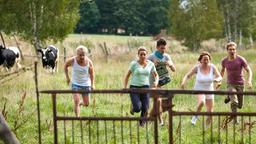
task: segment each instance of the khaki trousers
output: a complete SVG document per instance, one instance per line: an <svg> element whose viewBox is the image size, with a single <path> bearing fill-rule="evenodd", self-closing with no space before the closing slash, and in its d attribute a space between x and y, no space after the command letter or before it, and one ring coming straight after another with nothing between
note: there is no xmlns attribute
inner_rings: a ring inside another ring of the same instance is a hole
<svg viewBox="0 0 256 144"><path fill-rule="evenodd" d="M228 96L231 102L231 108L233 112L233 107L237 107L241 109L243 105L243 96L244 98L243 94L236 95L234 94L229 94ZM244 90L244 85L240 85L228 84L227 88L228 88L229 91L236 92L243 92Z"/></svg>

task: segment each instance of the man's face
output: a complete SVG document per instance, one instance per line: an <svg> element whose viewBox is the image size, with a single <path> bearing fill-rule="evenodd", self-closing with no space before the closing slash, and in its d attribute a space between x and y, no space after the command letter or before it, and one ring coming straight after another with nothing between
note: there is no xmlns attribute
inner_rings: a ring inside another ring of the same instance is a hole
<svg viewBox="0 0 256 144"><path fill-rule="evenodd" d="M235 56L236 54L236 47L234 45L230 45L229 47L228 45L227 52L228 50L228 55L231 56Z"/></svg>
<svg viewBox="0 0 256 144"><path fill-rule="evenodd" d="M160 53L164 54L162 53L165 53L166 49L166 45L161 45L157 47L157 49Z"/></svg>

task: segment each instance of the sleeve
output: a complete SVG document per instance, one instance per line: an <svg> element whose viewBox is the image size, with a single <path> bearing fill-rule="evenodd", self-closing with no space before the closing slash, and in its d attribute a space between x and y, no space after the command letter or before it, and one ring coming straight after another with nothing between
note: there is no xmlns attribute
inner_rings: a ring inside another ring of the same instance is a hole
<svg viewBox="0 0 256 144"><path fill-rule="evenodd" d="M171 55L166 55L166 61L170 63L172 66L173 64L173 62L170 56Z"/></svg>
<svg viewBox="0 0 256 144"><path fill-rule="evenodd" d="M248 65L247 60L246 62L245 58L241 57L241 61L242 67L246 68Z"/></svg>
<svg viewBox="0 0 256 144"><path fill-rule="evenodd" d="M154 60L154 55L152 54L150 54L147 59L153 62Z"/></svg>
<svg viewBox="0 0 256 144"><path fill-rule="evenodd" d="M225 67L225 59L226 58L222 59L221 63L222 67Z"/></svg>
<svg viewBox="0 0 256 144"><path fill-rule="evenodd" d="M156 72L157 72L156 69L156 68L154 64L155 63L150 64L152 65L151 72L151 73Z"/></svg>
<svg viewBox="0 0 256 144"><path fill-rule="evenodd" d="M133 73L134 71L136 62L134 61L132 61L129 66L129 70Z"/></svg>

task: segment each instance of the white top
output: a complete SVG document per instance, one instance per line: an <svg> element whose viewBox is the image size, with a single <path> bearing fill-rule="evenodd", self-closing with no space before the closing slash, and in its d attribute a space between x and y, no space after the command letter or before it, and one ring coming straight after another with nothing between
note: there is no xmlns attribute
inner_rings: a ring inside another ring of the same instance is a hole
<svg viewBox="0 0 256 144"><path fill-rule="evenodd" d="M212 64L210 64L210 70L208 74L205 74L201 73L200 69L200 65L197 66L197 70L196 79L194 87L194 90L214 90L214 65Z"/></svg>
<svg viewBox="0 0 256 144"><path fill-rule="evenodd" d="M74 58L74 62L72 68L72 84L73 84L81 86L91 86L91 81L89 71L89 60L86 66L81 66L77 63L76 58Z"/></svg>

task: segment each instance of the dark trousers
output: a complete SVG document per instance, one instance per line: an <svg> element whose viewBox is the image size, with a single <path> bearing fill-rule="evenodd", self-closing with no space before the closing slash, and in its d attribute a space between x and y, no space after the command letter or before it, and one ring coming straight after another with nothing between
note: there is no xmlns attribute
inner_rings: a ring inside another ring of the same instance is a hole
<svg viewBox="0 0 256 144"><path fill-rule="evenodd" d="M138 113L139 112L141 111L141 117L142 117L146 116L149 108L149 104L150 100L149 102L150 96L149 98L149 93L131 93L130 96L133 108L132 109L133 111ZM136 86L130 85L130 88L149 88L149 86L148 85L140 86Z"/></svg>

